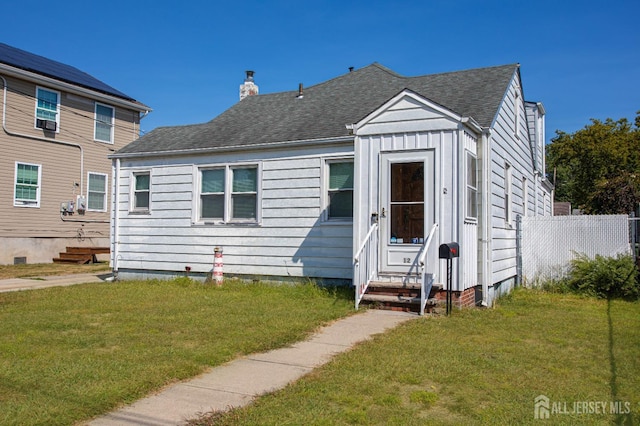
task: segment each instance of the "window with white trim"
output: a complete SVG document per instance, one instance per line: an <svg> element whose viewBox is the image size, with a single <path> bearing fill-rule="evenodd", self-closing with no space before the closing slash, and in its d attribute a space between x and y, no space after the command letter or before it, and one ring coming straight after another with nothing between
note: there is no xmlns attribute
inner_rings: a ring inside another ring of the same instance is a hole
<svg viewBox="0 0 640 426"><path fill-rule="evenodd" d="M142 172L133 172L132 179L131 210L139 212L148 212L150 209L150 191L151 187L150 182L150 171L144 171Z"/></svg>
<svg viewBox="0 0 640 426"><path fill-rule="evenodd" d="M477 159L471 152L467 152L466 165L466 206L465 213L467 219L477 219Z"/></svg>
<svg viewBox="0 0 640 426"><path fill-rule="evenodd" d="M505 183L504 206L505 212L505 224L511 225L513 220L512 213L512 168L509 163L505 163L505 173L504 177Z"/></svg>
<svg viewBox="0 0 640 426"><path fill-rule="evenodd" d="M256 223L259 219L259 167L255 164L249 165L226 165L218 167L204 168L199 169L199 199L198 220L206 222L229 223Z"/></svg>
<svg viewBox="0 0 640 426"><path fill-rule="evenodd" d="M521 102L520 97L519 86L516 86L516 90L514 104L514 135L518 140L520 137L520 106Z"/></svg>
<svg viewBox="0 0 640 426"><path fill-rule="evenodd" d="M327 182L326 216L327 220L336 220L349 221L353 220L353 202L354 170L354 164L353 160L327 160L326 167L328 177Z"/></svg>
<svg viewBox="0 0 640 426"><path fill-rule="evenodd" d="M94 140L104 142L113 143L113 135L115 111L113 107L104 104L96 103L95 106L95 119Z"/></svg>
<svg viewBox="0 0 640 426"><path fill-rule="evenodd" d="M38 127L38 120L44 120L56 122L56 126L55 130L57 131L59 127L59 120L60 116L59 112L60 108L60 93L56 91L45 89L41 87L36 87L36 119L35 126Z"/></svg>
<svg viewBox="0 0 640 426"><path fill-rule="evenodd" d="M527 218L528 214L528 181L527 179L524 175L522 178L522 189L523 193L522 198L522 207L523 211L522 216Z"/></svg>
<svg viewBox="0 0 640 426"><path fill-rule="evenodd" d="M90 211L97 211L102 212L106 211L107 201L107 174L88 172L87 209Z"/></svg>
<svg viewBox="0 0 640 426"><path fill-rule="evenodd" d="M14 184L14 206L25 207L40 207L41 170L41 166L37 164L22 163L16 162Z"/></svg>

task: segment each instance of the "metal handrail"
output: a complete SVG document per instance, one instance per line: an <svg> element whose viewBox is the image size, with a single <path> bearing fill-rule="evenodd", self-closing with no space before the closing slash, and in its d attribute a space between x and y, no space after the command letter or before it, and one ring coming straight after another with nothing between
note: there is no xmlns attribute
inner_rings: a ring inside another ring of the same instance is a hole
<svg viewBox="0 0 640 426"><path fill-rule="evenodd" d="M361 300L372 278L373 273L376 269L377 259L376 250L378 242L377 235L378 224L377 222L372 225L359 249L354 257L353 272L353 280L355 287L355 309L358 309ZM360 257L364 252L365 258L361 266Z"/></svg>
<svg viewBox="0 0 640 426"><path fill-rule="evenodd" d="M430 231L429 235L427 239L422 246L420 255L418 259L418 263L421 269L421 292L420 311L420 315L424 315L425 306L432 287L432 283L433 279L429 280L428 285L427 284L427 277L425 263L425 258L430 246L436 231L439 227L438 223L434 223Z"/></svg>
<svg viewBox="0 0 640 426"><path fill-rule="evenodd" d="M362 252L363 251L373 232L377 229L378 225L378 223L374 223L371 227L364 240L359 249L354 257L354 262L357 264L359 261L359 257Z"/></svg>

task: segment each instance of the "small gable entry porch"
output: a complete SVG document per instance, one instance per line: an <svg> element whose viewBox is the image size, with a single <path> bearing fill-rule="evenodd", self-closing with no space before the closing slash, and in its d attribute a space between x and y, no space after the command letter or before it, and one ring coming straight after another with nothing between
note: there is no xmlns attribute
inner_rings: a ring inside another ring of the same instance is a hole
<svg viewBox="0 0 640 426"><path fill-rule="evenodd" d="M354 285L356 289L356 308L362 303L383 305L389 308L418 310L422 313L441 296L438 290L446 290L446 264L438 259L439 244L455 241L460 244L460 257L454 263L451 282L459 304L475 305L476 294L481 298L478 273L478 214L480 210L478 144L482 129L471 119L460 116L408 90L404 90L361 121L350 127L354 135L355 178L354 193Z"/></svg>

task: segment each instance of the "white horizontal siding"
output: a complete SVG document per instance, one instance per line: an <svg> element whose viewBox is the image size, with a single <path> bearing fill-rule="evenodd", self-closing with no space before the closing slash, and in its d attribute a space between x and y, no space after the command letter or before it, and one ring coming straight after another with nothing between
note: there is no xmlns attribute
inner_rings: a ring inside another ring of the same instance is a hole
<svg viewBox="0 0 640 426"><path fill-rule="evenodd" d="M157 166L148 161L122 162L119 195L119 269L176 272L183 272L188 265L192 272L207 273L212 270L214 247L223 247L225 273L258 276L273 275L347 279L351 278L352 224L323 222L322 199L324 189L321 180L325 158L353 156L352 146L347 145L275 152L232 154L178 159L163 159ZM262 216L259 224L202 225L193 223L195 200L199 190L193 186L198 167L236 162L244 163L260 163L262 170L260 195ZM134 214L129 212L130 173L137 170L149 170L151 174L151 205L149 214Z"/></svg>
<svg viewBox="0 0 640 426"><path fill-rule="evenodd" d="M516 241L515 216L524 214L523 203L524 190L522 186L524 176L528 182L532 182L536 179L527 123L527 118L517 74L514 78L506 93L493 125L491 151L491 214L492 274L491 283L499 283L516 276ZM505 195L505 167L507 163L511 166L511 201L513 224L506 224ZM515 120L516 114L520 117L519 121ZM517 121L520 128L515 128Z"/></svg>

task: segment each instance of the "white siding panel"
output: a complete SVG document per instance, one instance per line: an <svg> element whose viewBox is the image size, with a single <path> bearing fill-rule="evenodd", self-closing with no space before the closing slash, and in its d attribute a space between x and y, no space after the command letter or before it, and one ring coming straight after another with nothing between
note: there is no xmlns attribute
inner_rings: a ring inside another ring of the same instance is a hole
<svg viewBox="0 0 640 426"><path fill-rule="evenodd" d="M321 170L325 158L353 156L352 146L344 145L339 149L334 146L320 150L307 149L277 153L265 152L261 160L256 153L235 156L230 155L164 160L168 163L182 161L192 163L153 165L147 162L122 162L119 197L119 269L162 271L184 273L185 266L190 266L193 273L206 273L212 270L214 247L223 247L225 273L262 276L271 275L349 279L351 274L352 224L333 225L323 222L321 208L322 191ZM200 165L224 164L223 159L232 164L238 161L262 164L261 195L262 220L259 224L201 225L192 223L194 199L199 193L193 182L195 172ZM143 166L151 172L151 212L145 215L129 213L129 176L132 170L141 170Z"/></svg>

